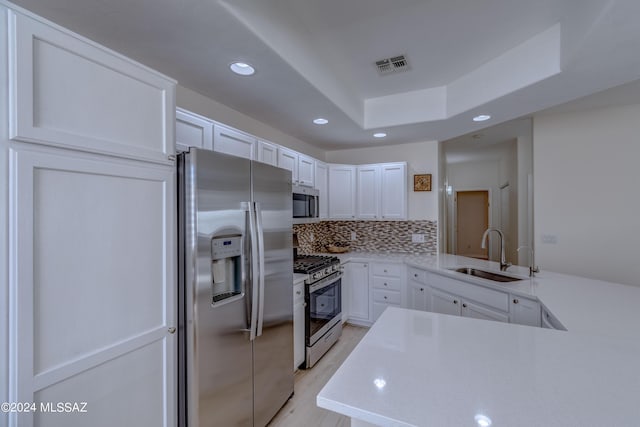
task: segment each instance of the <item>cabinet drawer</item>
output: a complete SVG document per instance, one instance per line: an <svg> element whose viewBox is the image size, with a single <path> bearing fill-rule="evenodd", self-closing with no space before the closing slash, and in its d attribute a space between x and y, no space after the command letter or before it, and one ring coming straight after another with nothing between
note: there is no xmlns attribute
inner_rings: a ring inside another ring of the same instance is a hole
<svg viewBox="0 0 640 427"><path fill-rule="evenodd" d="M373 287L377 289L383 289L394 290L398 291L401 290L401 279L393 277L373 277Z"/></svg>
<svg viewBox="0 0 640 427"><path fill-rule="evenodd" d="M373 289L373 302L396 304L401 304L401 296L400 292L394 291L390 291L379 289Z"/></svg>
<svg viewBox="0 0 640 427"><path fill-rule="evenodd" d="M505 312L509 312L509 301L508 294L498 291L486 288L480 285L476 285L437 275L432 275L431 280L431 286L460 296L464 299L470 299L485 305Z"/></svg>
<svg viewBox="0 0 640 427"><path fill-rule="evenodd" d="M408 267L408 278L415 281L422 283L427 284L427 280L428 274L425 270L421 270L413 267Z"/></svg>
<svg viewBox="0 0 640 427"><path fill-rule="evenodd" d="M373 264L373 275L380 276L401 277L402 270L403 264Z"/></svg>

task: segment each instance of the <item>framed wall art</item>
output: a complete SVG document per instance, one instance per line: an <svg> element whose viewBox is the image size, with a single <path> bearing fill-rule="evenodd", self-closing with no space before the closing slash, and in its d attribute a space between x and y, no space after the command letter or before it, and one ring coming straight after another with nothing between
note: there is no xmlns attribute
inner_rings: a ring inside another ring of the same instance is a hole
<svg viewBox="0 0 640 427"><path fill-rule="evenodd" d="M432 174L415 174L414 177L414 191L432 191Z"/></svg>

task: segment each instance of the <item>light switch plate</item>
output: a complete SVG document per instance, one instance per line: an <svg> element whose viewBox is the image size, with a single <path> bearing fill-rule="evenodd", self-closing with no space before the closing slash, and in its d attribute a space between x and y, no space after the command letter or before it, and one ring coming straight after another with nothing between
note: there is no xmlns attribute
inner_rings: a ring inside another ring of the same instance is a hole
<svg viewBox="0 0 640 427"><path fill-rule="evenodd" d="M547 244L557 244L557 239L558 241L557 235L551 234L542 234L541 239L542 243Z"/></svg>
<svg viewBox="0 0 640 427"><path fill-rule="evenodd" d="M351 234L351 241L356 241L357 239L357 235L355 231L352 231Z"/></svg>

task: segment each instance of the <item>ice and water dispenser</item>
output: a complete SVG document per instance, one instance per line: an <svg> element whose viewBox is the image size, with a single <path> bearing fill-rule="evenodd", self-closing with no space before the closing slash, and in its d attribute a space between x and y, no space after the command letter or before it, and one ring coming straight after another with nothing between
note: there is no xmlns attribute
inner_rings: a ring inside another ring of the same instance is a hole
<svg viewBox="0 0 640 427"><path fill-rule="evenodd" d="M242 234L228 234L223 236L214 236L211 241L212 302L212 306L216 306L237 299L233 297L242 295L242 265L243 261L242 252Z"/></svg>

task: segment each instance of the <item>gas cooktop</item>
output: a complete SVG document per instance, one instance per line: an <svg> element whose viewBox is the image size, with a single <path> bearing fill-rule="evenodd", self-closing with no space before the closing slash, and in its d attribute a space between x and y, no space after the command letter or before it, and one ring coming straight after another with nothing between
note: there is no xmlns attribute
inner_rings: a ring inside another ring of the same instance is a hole
<svg viewBox="0 0 640 427"><path fill-rule="evenodd" d="M303 255L298 257L294 261L294 273L310 274L320 270L340 264L339 258L332 256Z"/></svg>

